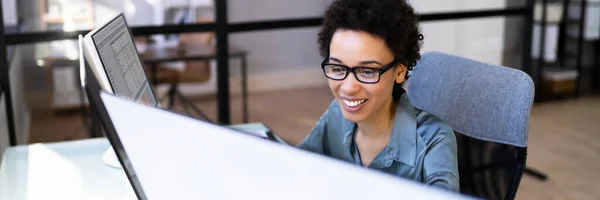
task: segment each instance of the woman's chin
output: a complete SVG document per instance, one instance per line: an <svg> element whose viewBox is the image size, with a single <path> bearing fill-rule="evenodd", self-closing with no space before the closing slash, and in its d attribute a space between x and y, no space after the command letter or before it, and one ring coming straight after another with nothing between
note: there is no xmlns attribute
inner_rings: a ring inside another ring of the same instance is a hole
<svg viewBox="0 0 600 200"><path fill-rule="evenodd" d="M347 120L351 122L357 123L364 120L366 118L363 114L359 113L350 113L344 110L342 110L342 114L346 120Z"/></svg>

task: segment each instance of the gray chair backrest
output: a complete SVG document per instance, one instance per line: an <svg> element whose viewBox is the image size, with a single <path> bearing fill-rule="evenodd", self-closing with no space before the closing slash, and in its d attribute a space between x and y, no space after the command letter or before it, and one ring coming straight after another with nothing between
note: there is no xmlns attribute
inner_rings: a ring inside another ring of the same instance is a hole
<svg viewBox="0 0 600 200"><path fill-rule="evenodd" d="M522 147L527 147L529 118L534 96L534 85L530 77L522 71L506 67L488 64L469 59L437 52L423 53L422 58L412 72L408 82L407 93L412 104L419 108L437 116L447 123L455 130L467 136L482 140Z"/></svg>

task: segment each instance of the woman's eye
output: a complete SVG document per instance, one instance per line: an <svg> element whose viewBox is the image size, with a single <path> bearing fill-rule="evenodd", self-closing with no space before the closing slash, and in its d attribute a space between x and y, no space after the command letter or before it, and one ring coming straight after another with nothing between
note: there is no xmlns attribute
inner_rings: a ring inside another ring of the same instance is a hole
<svg viewBox="0 0 600 200"><path fill-rule="evenodd" d="M345 70L341 67L332 67L332 72L344 72Z"/></svg>
<svg viewBox="0 0 600 200"><path fill-rule="evenodd" d="M369 76L375 75L376 72L372 70L361 70L361 74Z"/></svg>

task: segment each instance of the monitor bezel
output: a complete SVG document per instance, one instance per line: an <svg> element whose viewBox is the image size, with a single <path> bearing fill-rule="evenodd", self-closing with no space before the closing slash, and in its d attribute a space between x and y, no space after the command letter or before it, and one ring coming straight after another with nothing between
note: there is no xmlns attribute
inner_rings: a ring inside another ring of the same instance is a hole
<svg viewBox="0 0 600 200"><path fill-rule="evenodd" d="M147 198L139 180L136 175L136 174L118 135L114 125L111 120L100 95L103 90L101 88L96 78L92 73L91 69L86 64L85 68L86 78L85 89L86 95L90 104L90 109L92 109L93 117L99 119L103 129L116 155L137 198L141 200L146 200Z"/></svg>

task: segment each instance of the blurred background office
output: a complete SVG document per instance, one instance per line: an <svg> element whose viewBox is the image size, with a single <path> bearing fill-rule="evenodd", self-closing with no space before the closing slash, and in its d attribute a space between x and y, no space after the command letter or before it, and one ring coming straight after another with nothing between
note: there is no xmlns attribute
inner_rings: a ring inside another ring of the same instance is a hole
<svg viewBox="0 0 600 200"><path fill-rule="evenodd" d="M226 103L217 100L219 73L216 51L220 35L213 31L224 26L215 25L217 11L213 0L2 0L5 51L7 63L1 64L2 92L0 103L0 154L7 146L76 140L100 136L79 85L77 34L83 33L107 22L119 13L123 13L136 38L136 47L147 68L146 72L164 106L183 114L223 124L258 122L266 124L280 137L291 144L296 144L309 132L333 98L320 67L322 59L318 54L317 35L322 14L332 0L228 0L226 6L228 50L227 93ZM600 67L598 59L600 55L600 0L419 0L409 1L422 17L421 28L425 37L422 52L439 51L497 65L523 70L531 76L536 85L536 98L530 123L528 164L550 176L545 182L524 174L517 199L600 199L596 183L600 176L596 169L600 166Z"/></svg>

